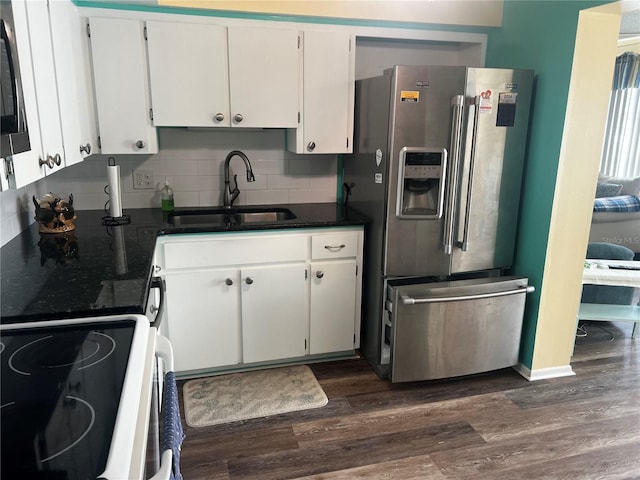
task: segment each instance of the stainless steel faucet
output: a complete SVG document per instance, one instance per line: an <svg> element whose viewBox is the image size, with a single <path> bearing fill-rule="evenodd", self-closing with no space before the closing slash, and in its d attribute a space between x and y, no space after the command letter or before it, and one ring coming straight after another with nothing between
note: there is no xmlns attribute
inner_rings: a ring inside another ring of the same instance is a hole
<svg viewBox="0 0 640 480"><path fill-rule="evenodd" d="M229 153L226 158L224 164L224 194L223 205L230 208L240 192L237 183L237 175L233 176L234 186L231 190L229 168L231 159L235 156L239 156L244 161L246 169L246 177L248 182L255 182L255 177L250 162L246 155L242 151L234 150Z"/></svg>

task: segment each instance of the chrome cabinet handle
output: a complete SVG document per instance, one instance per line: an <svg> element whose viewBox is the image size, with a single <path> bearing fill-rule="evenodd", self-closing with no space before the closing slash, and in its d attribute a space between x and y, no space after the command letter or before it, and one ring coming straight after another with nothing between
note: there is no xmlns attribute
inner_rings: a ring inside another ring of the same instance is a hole
<svg viewBox="0 0 640 480"><path fill-rule="evenodd" d="M313 151L314 150L316 146L315 142L311 141L310 141L307 146L307 148L309 151Z"/></svg>
<svg viewBox="0 0 640 480"><path fill-rule="evenodd" d="M39 163L39 167L41 167L44 165L48 166L50 169L54 169L55 163L54 159L52 156L48 155L46 160L43 160L40 156L38 162Z"/></svg>
<svg viewBox="0 0 640 480"><path fill-rule="evenodd" d="M238 123L239 123L243 120L243 116L240 114L235 114L234 117L234 121Z"/></svg>
<svg viewBox="0 0 640 480"><path fill-rule="evenodd" d="M218 113L214 116L214 120L218 122L220 122L224 120L224 114L222 113Z"/></svg>
<svg viewBox="0 0 640 480"><path fill-rule="evenodd" d="M141 140L139 140L135 143L135 147L139 149L143 149L145 146L145 142Z"/></svg>
<svg viewBox="0 0 640 480"><path fill-rule="evenodd" d="M54 157L54 161L57 166L60 166L62 161L60 154L56 153Z"/></svg>
<svg viewBox="0 0 640 480"><path fill-rule="evenodd" d="M254 280L250 277L247 277L245 280L246 284L250 285L253 284Z"/></svg>
<svg viewBox="0 0 640 480"><path fill-rule="evenodd" d="M316 277L319 279L323 278L324 274L322 271L317 271L316 273Z"/></svg>
<svg viewBox="0 0 640 480"><path fill-rule="evenodd" d="M91 145L92 144L88 143L85 145L80 145L79 149L80 151L80 153L84 153L88 155L92 154L91 153Z"/></svg>
<svg viewBox="0 0 640 480"><path fill-rule="evenodd" d="M329 245L325 245L324 248L332 252L341 250L341 249L345 248L345 244L340 244L342 245L335 246Z"/></svg>
<svg viewBox="0 0 640 480"><path fill-rule="evenodd" d="M228 286L232 286L233 284L233 280L230 278L228 278L225 280L225 284Z"/></svg>

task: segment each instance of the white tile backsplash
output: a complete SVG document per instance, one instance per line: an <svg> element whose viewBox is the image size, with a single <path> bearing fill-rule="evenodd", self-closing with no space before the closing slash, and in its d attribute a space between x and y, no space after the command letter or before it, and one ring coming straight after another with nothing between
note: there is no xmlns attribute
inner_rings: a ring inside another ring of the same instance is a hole
<svg viewBox="0 0 640 480"><path fill-rule="evenodd" d="M330 202L336 202L336 190L307 189L302 190L289 190L289 199L288 203L305 203Z"/></svg>
<svg viewBox="0 0 640 480"><path fill-rule="evenodd" d="M198 196L194 197L187 196L183 198L182 194L181 196L175 198L176 206L180 207L187 206L197 205L204 206L213 206L222 204L223 200L223 194L222 190L212 190L208 191L198 192Z"/></svg>
<svg viewBox="0 0 640 480"><path fill-rule="evenodd" d="M174 190L175 203L178 207L219 205L222 201L224 160L231 150L241 150L249 158L256 178L255 182L247 183L243 162L239 157L231 160L231 175L238 174L238 185L241 192L235 204L308 203L336 201L337 155L297 155L286 151L286 131L279 129L210 129L158 128L160 151L154 155L114 155L116 163L120 166L123 210L134 208L160 207L159 191L166 177ZM0 192L1 231L0 240L3 245L33 223L34 212L31 198L50 191L66 195L73 192L75 206L79 209L103 209L108 197L103 190L107 182L106 167L109 155L92 155L79 164L69 167L42 180L17 191ZM137 190L133 188L133 171L139 169L153 171L156 190Z"/></svg>
<svg viewBox="0 0 640 480"><path fill-rule="evenodd" d="M270 190L287 189L306 189L310 188L310 180L308 176L288 175L268 175L268 187Z"/></svg>
<svg viewBox="0 0 640 480"><path fill-rule="evenodd" d="M260 191L247 191L244 195L244 200L241 202L251 205L291 203L289 200L289 191L285 190L264 190ZM308 202L300 202L303 203L310 203Z"/></svg>
<svg viewBox="0 0 640 480"><path fill-rule="evenodd" d="M34 221L35 210L32 197L39 197L48 191L45 180L44 179L17 190L9 190L0 193L0 246L5 244L31 225Z"/></svg>

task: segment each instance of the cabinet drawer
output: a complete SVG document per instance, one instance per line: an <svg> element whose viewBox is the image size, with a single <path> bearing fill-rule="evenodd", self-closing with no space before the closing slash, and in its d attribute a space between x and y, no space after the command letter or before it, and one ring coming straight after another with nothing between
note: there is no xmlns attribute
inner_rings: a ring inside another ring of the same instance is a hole
<svg viewBox="0 0 640 480"><path fill-rule="evenodd" d="M200 241L176 242L166 243L164 247L165 269L175 269L229 265L235 265L303 261L307 259L307 239L303 236L284 236L262 237L258 236L247 238L231 238L211 239Z"/></svg>
<svg viewBox="0 0 640 480"><path fill-rule="evenodd" d="M358 241L358 236L356 231L345 231L326 234L313 234L311 243L312 247L312 260L333 258L354 257L357 255Z"/></svg>

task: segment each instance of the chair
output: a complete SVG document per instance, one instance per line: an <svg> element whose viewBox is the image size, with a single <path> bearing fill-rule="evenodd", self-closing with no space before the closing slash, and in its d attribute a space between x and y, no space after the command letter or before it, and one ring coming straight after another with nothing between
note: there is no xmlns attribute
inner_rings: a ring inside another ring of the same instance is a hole
<svg viewBox="0 0 640 480"><path fill-rule="evenodd" d="M583 285L581 304L592 304L623 305L630 306L634 304L635 287L600 285L587 285ZM635 255L633 251L623 246L609 243L599 242L588 243L586 258L591 259L616 260L633 260ZM634 325L632 337L635 337L636 330L638 326L638 321ZM579 320L588 320L591 318L580 316ZM615 317L610 319L615 321Z"/></svg>

